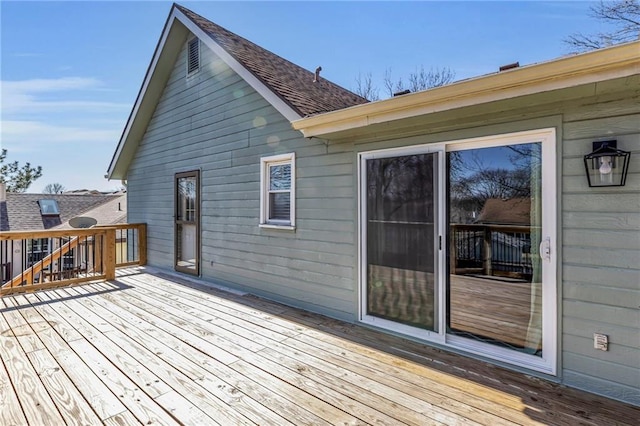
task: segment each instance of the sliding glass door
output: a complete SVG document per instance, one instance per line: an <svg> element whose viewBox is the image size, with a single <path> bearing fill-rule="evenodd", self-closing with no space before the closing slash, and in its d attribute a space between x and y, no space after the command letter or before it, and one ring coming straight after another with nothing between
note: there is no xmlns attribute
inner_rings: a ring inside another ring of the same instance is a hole
<svg viewBox="0 0 640 426"><path fill-rule="evenodd" d="M360 154L361 229L361 320L375 325L551 374L555 372L556 329L555 200L555 131L549 129L424 146Z"/></svg>
<svg viewBox="0 0 640 426"><path fill-rule="evenodd" d="M370 317L428 330L435 330L436 324L435 311L436 307L434 277L437 265L435 243L437 236L437 153L424 153L420 154L367 159L365 168L366 178L366 202L365 217L367 241L366 252L366 312Z"/></svg>

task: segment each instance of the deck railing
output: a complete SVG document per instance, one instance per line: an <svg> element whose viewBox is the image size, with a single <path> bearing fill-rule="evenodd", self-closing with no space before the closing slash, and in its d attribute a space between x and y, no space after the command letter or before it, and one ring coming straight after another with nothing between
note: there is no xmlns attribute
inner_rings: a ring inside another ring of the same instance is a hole
<svg viewBox="0 0 640 426"><path fill-rule="evenodd" d="M63 286L90 281L114 279L116 267L146 264L146 224L118 224L107 226L100 226L87 229L4 232L0 235L0 296L15 293Z"/></svg>
<svg viewBox="0 0 640 426"><path fill-rule="evenodd" d="M450 238L450 269L455 274L473 274L507 276L518 278L528 278L532 273L533 267L532 263L531 234L532 227L528 226L503 225L493 224L452 224Z"/></svg>

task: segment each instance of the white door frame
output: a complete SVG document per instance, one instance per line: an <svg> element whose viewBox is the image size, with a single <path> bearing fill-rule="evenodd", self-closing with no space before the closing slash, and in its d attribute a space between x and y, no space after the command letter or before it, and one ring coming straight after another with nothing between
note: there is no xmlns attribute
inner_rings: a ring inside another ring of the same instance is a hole
<svg viewBox="0 0 640 426"><path fill-rule="evenodd" d="M556 155L556 132L554 127L534 130L467 139L448 141L436 144L415 145L407 147L370 151L358 153L359 268L359 320L365 323L416 338L461 350L477 355L552 375L557 375L557 261L557 178ZM447 241L447 227L446 212L447 205L445 152L527 143L541 142L542 158L542 192L544 196L542 207L542 241L547 240L549 245L548 260L542 260L542 357L527 354L458 336L446 334L446 258L445 254L446 244L438 252L438 261L436 267L436 297L438 309L436 313L436 331L430 331L367 315L367 311L366 204L366 160L380 158L438 152L438 179L436 186L438 192L439 210L437 217L439 234L443 241Z"/></svg>

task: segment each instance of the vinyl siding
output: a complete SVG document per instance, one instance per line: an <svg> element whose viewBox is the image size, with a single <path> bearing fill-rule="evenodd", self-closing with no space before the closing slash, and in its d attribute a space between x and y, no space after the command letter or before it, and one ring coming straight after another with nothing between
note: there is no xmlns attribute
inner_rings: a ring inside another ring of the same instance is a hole
<svg viewBox="0 0 640 426"><path fill-rule="evenodd" d="M203 45L201 71L186 79L185 50L179 54L175 67L128 172L129 221L148 223L149 264L173 270L173 179L176 172L201 169L202 244L201 269L203 278L309 310L356 322L358 313L357 250L357 152L552 127L557 129L559 263L558 268L559 380L569 385L640 405L640 92L637 77L536 95L420 117L400 124L386 124L327 143L318 139L305 139L271 106ZM260 157L289 152L296 152L296 232L259 228ZM627 186L619 188L587 188L582 156L591 151L591 141L604 137L618 138L618 147L632 152ZM593 350L593 332L608 334L610 342L609 352Z"/></svg>
<svg viewBox="0 0 640 426"><path fill-rule="evenodd" d="M597 103L568 111L564 117L563 170L562 181L563 203L563 274L562 279L563 327L562 332L563 380L567 384L640 405L640 160L640 100L636 92L628 91L629 99L608 103ZM631 152L629 173L625 187L607 188L588 188L585 177L583 155L591 150L592 141L609 135L618 140L618 147ZM609 335L609 350L605 352L593 349L593 336L595 332Z"/></svg>
<svg viewBox="0 0 640 426"><path fill-rule="evenodd" d="M354 286L356 258L354 212L353 161L351 152L327 155L327 147L323 141L304 139L278 112L207 48L201 45L201 71L186 78L186 48L182 50L128 172L129 221L148 223L149 265L173 270L174 246L173 207L174 173L197 169L201 171L201 272L204 279L350 321L355 319L356 294ZM260 157L289 152L296 152L297 178L296 185L297 227L295 232L259 228Z"/></svg>

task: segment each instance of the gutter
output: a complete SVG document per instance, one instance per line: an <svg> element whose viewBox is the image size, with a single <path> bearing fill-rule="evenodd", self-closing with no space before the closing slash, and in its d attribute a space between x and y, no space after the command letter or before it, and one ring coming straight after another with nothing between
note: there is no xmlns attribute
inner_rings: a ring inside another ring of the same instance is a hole
<svg viewBox="0 0 640 426"><path fill-rule="evenodd" d="M365 127L369 125L407 118L526 95L640 74L640 40L628 43L572 56L461 81L445 86L339 110L293 121L293 128L302 132L305 137L324 136L333 133Z"/></svg>

